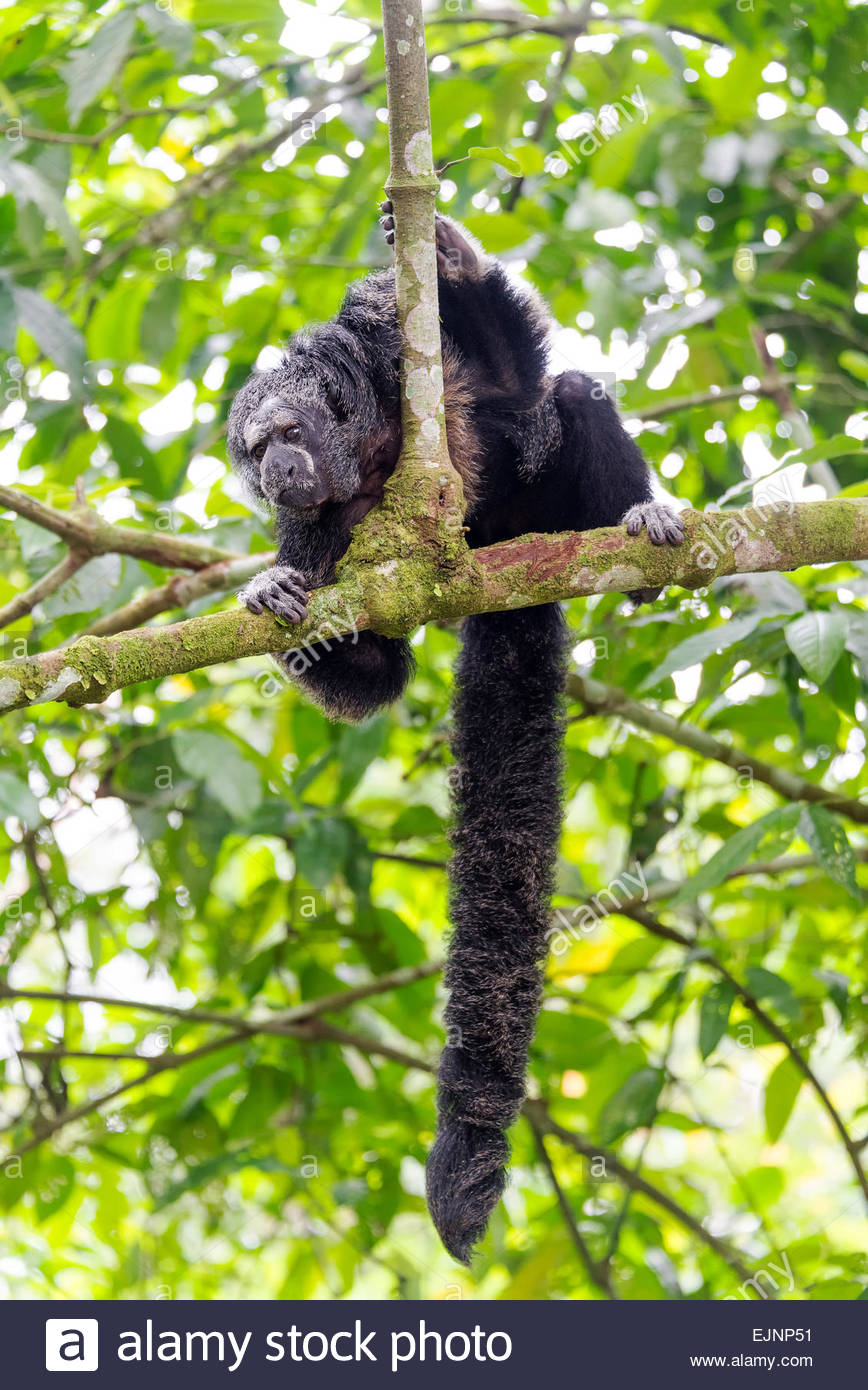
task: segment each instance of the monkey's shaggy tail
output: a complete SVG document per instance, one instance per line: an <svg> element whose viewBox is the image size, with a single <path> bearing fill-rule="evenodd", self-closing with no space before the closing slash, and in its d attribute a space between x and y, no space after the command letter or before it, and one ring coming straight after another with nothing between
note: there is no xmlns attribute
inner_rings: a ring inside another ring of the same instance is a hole
<svg viewBox="0 0 868 1390"><path fill-rule="evenodd" d="M509 613L478 615L465 620L463 649L456 668L454 797L456 818L451 876L452 935L445 976L450 995L445 1015L447 1042L439 1068L438 1133L426 1166L429 1211L448 1252L466 1263L505 1187L509 1154L506 1132L518 1115L525 1093L525 1071L541 998L549 906L560 830L563 728L561 705L567 652L565 624L559 606L548 605Z"/></svg>

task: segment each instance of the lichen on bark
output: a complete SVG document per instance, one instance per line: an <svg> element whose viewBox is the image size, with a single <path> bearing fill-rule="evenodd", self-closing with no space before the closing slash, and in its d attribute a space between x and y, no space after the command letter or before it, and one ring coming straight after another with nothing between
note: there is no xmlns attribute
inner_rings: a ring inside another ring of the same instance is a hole
<svg viewBox="0 0 868 1390"><path fill-rule="evenodd" d="M868 499L835 499L781 507L758 516L757 509L716 513L684 512L686 539L680 548L656 547L644 536L629 539L623 526L590 532L529 536L467 553L467 562L451 572L438 564L436 548L417 545L409 556L390 554L389 533L378 536L373 561L344 570L336 584L313 593L308 621L293 628L281 627L268 612L255 616L238 609L103 637L84 637L60 650L0 664L0 711L59 697L72 706L102 700L113 690L234 659L299 648L325 631L344 634L370 627L391 636L406 635L428 620L453 620L469 614L528 606L599 593L679 585L686 589L704 588L718 576L769 570L788 571L810 564L868 560Z"/></svg>

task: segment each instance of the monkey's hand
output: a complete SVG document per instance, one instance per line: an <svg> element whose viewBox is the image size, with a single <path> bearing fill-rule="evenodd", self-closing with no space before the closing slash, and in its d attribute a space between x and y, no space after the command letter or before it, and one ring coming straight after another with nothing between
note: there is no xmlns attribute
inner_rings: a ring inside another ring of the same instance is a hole
<svg viewBox="0 0 868 1390"><path fill-rule="evenodd" d="M480 261L476 250L459 228L447 218L435 213L435 230L438 276L457 282L463 277L478 278L480 271ZM380 220L387 243L394 246L395 224L393 204L387 200L380 204L380 210L384 214Z"/></svg>
<svg viewBox="0 0 868 1390"><path fill-rule="evenodd" d="M303 576L297 571L285 565L276 565L255 576L239 591L238 598L253 614L260 614L265 607L272 612L276 618L287 624L299 623L307 617L308 605L308 594Z"/></svg>
<svg viewBox="0 0 868 1390"><path fill-rule="evenodd" d="M652 544L677 546L682 544L685 538L683 522L678 514L664 504L648 502L635 505L629 509L622 519L630 536L638 536L645 525ZM628 593L630 597L636 605L655 601L663 591L658 588L645 588Z"/></svg>

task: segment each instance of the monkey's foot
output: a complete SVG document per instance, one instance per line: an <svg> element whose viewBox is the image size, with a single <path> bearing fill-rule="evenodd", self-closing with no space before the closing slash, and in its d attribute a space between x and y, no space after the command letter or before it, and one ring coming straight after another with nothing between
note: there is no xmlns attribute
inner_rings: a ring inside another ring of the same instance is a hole
<svg viewBox="0 0 868 1390"><path fill-rule="evenodd" d="M276 565L255 576L240 590L238 597L253 614L259 614L266 608L282 621L288 624L299 623L307 617L308 607L308 596L303 575L288 566Z"/></svg>
<svg viewBox="0 0 868 1390"><path fill-rule="evenodd" d="M654 501L635 505L629 509L623 517L621 524L625 525L630 536L638 536L644 526L647 530L649 538L654 545L681 545L685 538L684 525L679 515L666 505Z"/></svg>
<svg viewBox="0 0 868 1390"><path fill-rule="evenodd" d="M457 226L439 214L435 214L435 229L438 275L454 281L464 276L478 277L480 269L479 258L476 251ZM383 215L380 220L387 243L394 246L395 234L394 208L391 200L386 200L379 205Z"/></svg>
<svg viewBox="0 0 868 1390"><path fill-rule="evenodd" d="M389 200L385 200L380 205L380 211L384 214L380 219L380 223L383 230L386 242L390 245L394 245L395 235L395 222L393 214L393 203Z"/></svg>

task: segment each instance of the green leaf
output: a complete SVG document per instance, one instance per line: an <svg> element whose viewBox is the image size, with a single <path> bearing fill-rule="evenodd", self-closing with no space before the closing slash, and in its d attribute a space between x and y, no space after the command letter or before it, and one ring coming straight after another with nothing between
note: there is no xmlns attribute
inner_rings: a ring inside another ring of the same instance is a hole
<svg viewBox="0 0 868 1390"><path fill-rule="evenodd" d="M340 779L338 791L338 800L343 802L359 781L373 761L380 755L385 742L387 731L387 721L381 717L361 725L344 727L341 732L338 745L337 761L340 768Z"/></svg>
<svg viewBox="0 0 868 1390"><path fill-rule="evenodd" d="M699 1031L699 1050L703 1061L714 1051L726 1032L735 995L734 987L726 979L714 983L706 991L701 1001Z"/></svg>
<svg viewBox="0 0 868 1390"><path fill-rule="evenodd" d="M783 632L788 645L806 673L818 684L822 684L827 678L843 653L847 636L847 619L844 613L820 611L805 614L789 623Z"/></svg>
<svg viewBox="0 0 868 1390"><path fill-rule="evenodd" d="M771 1073L766 1086L764 1114L767 1137L772 1143L776 1142L782 1135L791 1115L804 1078L790 1056L788 1054Z"/></svg>
<svg viewBox="0 0 868 1390"><path fill-rule="evenodd" d="M700 894L717 886L730 874L747 863L769 834L784 835L795 830L801 808L797 805L778 808L731 835L724 844L684 885L670 901L674 905L694 900Z"/></svg>
<svg viewBox="0 0 868 1390"><path fill-rule="evenodd" d="M747 988L759 1001L771 1001L779 1012L791 1017L798 1014L799 1006L789 982L780 976L762 967L748 967L745 976Z"/></svg>
<svg viewBox="0 0 868 1390"><path fill-rule="evenodd" d="M845 349L839 356L839 364L852 375L863 381L868 382L868 354L862 352L855 349Z"/></svg>
<svg viewBox="0 0 868 1390"><path fill-rule="evenodd" d="M648 1125L653 1120L665 1077L661 1069L646 1067L632 1074L618 1091L607 1101L600 1115L599 1128L601 1142L608 1144L634 1129Z"/></svg>
<svg viewBox="0 0 868 1390"><path fill-rule="evenodd" d="M149 4L138 5L138 13L147 28L153 35L160 47L171 53L179 67L184 66L189 60L195 36L195 32L191 25L184 21L180 20L170 13L168 8L159 3Z"/></svg>
<svg viewBox="0 0 868 1390"><path fill-rule="evenodd" d="M692 635L667 654L663 661L641 683L640 690L645 691L652 689L668 676L701 662L716 652L731 648L755 630L765 615L759 609L754 612Z"/></svg>
<svg viewBox="0 0 868 1390"><path fill-rule="evenodd" d="M11 354L14 349L15 340L17 329L17 317L14 298L10 285L5 277L0 276L0 351Z"/></svg>
<svg viewBox="0 0 868 1390"><path fill-rule="evenodd" d="M188 775L203 783L211 796L222 805L234 819L243 820L250 816L262 800L262 787L258 770L244 758L231 740L207 731L191 729L177 732L173 735L172 745L179 764Z"/></svg>
<svg viewBox="0 0 868 1390"><path fill-rule="evenodd" d="M787 464L796 463L808 465L851 454L863 453L863 447L858 440L845 434L837 434L829 439L815 444L809 447L787 455L786 460Z"/></svg>
<svg viewBox="0 0 868 1390"><path fill-rule="evenodd" d="M529 141L520 142L512 141L508 157L517 163L523 176L535 175L544 171L545 157L543 151L537 143Z"/></svg>
<svg viewBox="0 0 868 1390"><path fill-rule="evenodd" d="M508 172L518 175L522 174L523 170L520 161L515 155L508 153L498 146L472 146L468 148L467 154L472 157L485 159L506 168Z"/></svg>
<svg viewBox="0 0 868 1390"><path fill-rule="evenodd" d="M286 1106L291 1098L293 1083L292 1078L278 1068L263 1064L257 1064L246 1075L247 1091L237 1107L230 1128L234 1139L246 1138L261 1134L279 1109Z"/></svg>
<svg viewBox="0 0 868 1390"><path fill-rule="evenodd" d="M859 899L861 894L856 878L856 860L844 826L839 818L820 805L810 804L803 809L799 824L800 832L828 877L841 886L855 899Z"/></svg>
<svg viewBox="0 0 868 1390"><path fill-rule="evenodd" d="M37 1172L35 1186L35 1208L39 1221L46 1221L61 1209L77 1188L76 1173L72 1160L65 1156L53 1156L50 1160L42 1162Z"/></svg>
<svg viewBox="0 0 868 1390"><path fill-rule="evenodd" d="M207 1158L200 1163L191 1165L183 1178L171 1184L153 1199L153 1211L163 1211L186 1193L197 1191L213 1180L248 1168L267 1173L289 1173L285 1164L270 1156L254 1157L248 1148L240 1150L226 1151Z"/></svg>
<svg viewBox="0 0 868 1390"><path fill-rule="evenodd" d="M63 199L52 184L34 167L21 159L0 159L0 177L21 205L32 203L51 226L58 232L70 252L75 256L81 252L78 237L65 207Z"/></svg>
<svg viewBox="0 0 868 1390"><path fill-rule="evenodd" d="M846 1023L849 1010L850 996L850 980L848 976L839 971L831 970L817 969L813 973L816 978L826 985L829 995L841 1018L842 1022Z"/></svg>
<svg viewBox="0 0 868 1390"><path fill-rule="evenodd" d="M136 25L136 11L126 6L102 24L88 44L74 50L61 73L68 89L67 108L72 126L76 126L84 110L104 88L109 85L124 62Z"/></svg>
<svg viewBox="0 0 868 1390"><path fill-rule="evenodd" d="M0 821L7 816L17 817L27 828L32 829L39 825L42 819L37 799L25 781L8 769L0 769Z"/></svg>
<svg viewBox="0 0 868 1390"><path fill-rule="evenodd" d="M66 615L95 612L111 599L113 590L117 589L121 578L122 560L119 555L106 554L90 560L55 592L44 600L41 607L46 617L55 620Z"/></svg>
<svg viewBox="0 0 868 1390"><path fill-rule="evenodd" d="M181 283L177 278L167 276L160 281L152 291L143 307L138 327L140 344L150 361L161 362L176 344L178 311L181 303Z"/></svg>
<svg viewBox="0 0 868 1390"><path fill-rule="evenodd" d="M13 296L20 325L36 342L42 353L60 369L70 376L74 389L80 382L84 372L85 344L80 332L57 306L36 292L16 284L13 288Z"/></svg>
<svg viewBox="0 0 868 1390"><path fill-rule="evenodd" d="M337 819L312 820L294 841L294 851L298 870L315 889L325 890L345 864L349 846L349 831L345 823Z"/></svg>

